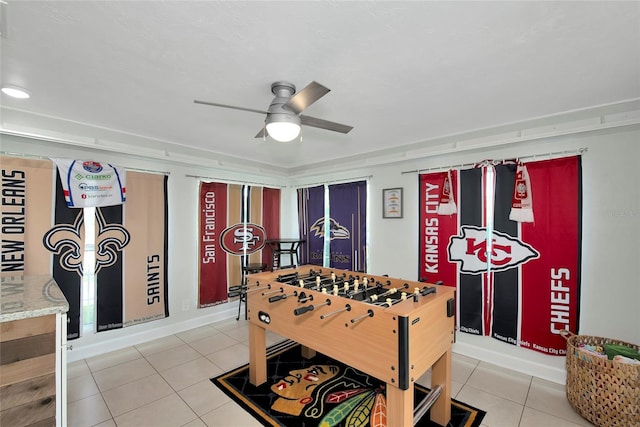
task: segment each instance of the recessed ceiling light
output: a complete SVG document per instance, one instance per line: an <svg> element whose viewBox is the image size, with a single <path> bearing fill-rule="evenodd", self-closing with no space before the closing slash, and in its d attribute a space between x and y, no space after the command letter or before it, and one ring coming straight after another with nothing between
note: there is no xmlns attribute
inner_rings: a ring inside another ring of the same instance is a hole
<svg viewBox="0 0 640 427"><path fill-rule="evenodd" d="M7 95L16 98L21 99L25 99L30 98L30 94L25 90L21 88L13 86L8 86L6 85L1 88L2 92Z"/></svg>

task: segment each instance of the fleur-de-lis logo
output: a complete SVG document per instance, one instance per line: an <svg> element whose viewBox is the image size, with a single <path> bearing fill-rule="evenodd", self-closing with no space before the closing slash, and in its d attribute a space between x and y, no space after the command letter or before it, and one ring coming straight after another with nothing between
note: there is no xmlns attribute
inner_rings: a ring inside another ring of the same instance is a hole
<svg viewBox="0 0 640 427"><path fill-rule="evenodd" d="M82 276L83 272L82 264L83 260L83 238L84 232L83 228L84 224L83 211L79 210L72 224L57 224L43 235L43 244L46 249L60 257L59 263L62 268L71 272L75 271L78 275Z"/></svg>
<svg viewBox="0 0 640 427"><path fill-rule="evenodd" d="M102 269L113 265L118 260L118 252L121 252L128 244L130 240L130 234L124 227L118 224L107 224L100 208L96 209L97 231L95 253L96 260L95 271L96 275Z"/></svg>

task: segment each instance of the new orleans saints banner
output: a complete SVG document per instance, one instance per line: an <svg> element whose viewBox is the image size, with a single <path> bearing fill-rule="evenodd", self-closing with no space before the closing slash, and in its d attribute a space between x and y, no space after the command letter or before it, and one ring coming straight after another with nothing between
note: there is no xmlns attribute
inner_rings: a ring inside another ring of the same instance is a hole
<svg viewBox="0 0 640 427"><path fill-rule="evenodd" d="M84 214L82 209L72 209L67 207L61 182L59 176L56 181L54 216L54 223L51 229L46 232L42 239L42 244L53 256L52 275L68 302L69 308L67 315L67 339L71 340L81 337L81 292L83 273L83 261L85 245L84 220Z"/></svg>
<svg viewBox="0 0 640 427"><path fill-rule="evenodd" d="M458 210L456 214L442 215L437 214L438 201L445 172L420 175L419 277L434 282L441 280L447 285L457 287L457 318L459 331L479 335L487 335L507 343L553 355L565 355L566 343L559 333L563 328L578 333L581 241L581 164L579 156L527 163L530 189L516 188L516 164L491 165L452 173L451 178ZM513 199L524 194L533 201L535 222L517 222L509 219Z"/></svg>
<svg viewBox="0 0 640 427"><path fill-rule="evenodd" d="M366 271L365 255L366 241L366 180L357 182L332 185L328 186L329 192L330 226L329 232L330 246L330 267L355 271Z"/></svg>
<svg viewBox="0 0 640 427"><path fill-rule="evenodd" d="M300 239L305 241L300 246L300 264L323 265L324 251L325 221L325 205L324 186L315 186L317 187L301 188L297 190L298 204L298 216Z"/></svg>
<svg viewBox="0 0 640 427"><path fill-rule="evenodd" d="M80 335L80 294L84 245L84 218L82 209L69 209L66 205L61 183L57 176L54 166L51 161L1 156L0 161L2 168L2 257L1 272L2 276L21 275L52 275L69 303L68 320L68 339L77 339Z"/></svg>
<svg viewBox="0 0 640 427"><path fill-rule="evenodd" d="M127 199L126 204L96 208L95 267L97 293L96 310L98 332L138 324L169 316L168 308L167 255L168 250L167 229L168 220L167 191L167 176L158 174L127 172Z"/></svg>
<svg viewBox="0 0 640 427"><path fill-rule="evenodd" d="M270 258L264 249L267 238L280 238L280 190L260 187L253 187L222 183L211 183L201 182L199 192L199 234L199 299L198 304L200 308L216 305L228 301L228 287L242 282L242 267L252 263L270 263Z"/></svg>
<svg viewBox="0 0 640 427"><path fill-rule="evenodd" d="M2 276L51 274L52 263L51 254L42 244L42 237L52 226L52 222L56 191L55 190L56 178L54 166L50 161L1 156L0 158L2 169L2 197L1 201L2 211Z"/></svg>

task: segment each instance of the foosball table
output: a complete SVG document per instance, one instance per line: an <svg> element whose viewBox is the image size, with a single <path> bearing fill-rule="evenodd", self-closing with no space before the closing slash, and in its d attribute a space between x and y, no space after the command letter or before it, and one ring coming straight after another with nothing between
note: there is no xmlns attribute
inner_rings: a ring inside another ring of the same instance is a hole
<svg viewBox="0 0 640 427"><path fill-rule="evenodd" d="M450 287L315 266L301 266L294 269L257 273L248 276L246 290L249 326L250 382L257 386L267 381L266 330L301 343L304 357L312 357L317 351L374 377L386 383L387 425L393 427L411 427L431 408L431 420L443 426L447 425L451 417L451 348L454 338L455 290ZM414 405L414 383L431 367L431 391L422 402Z"/></svg>

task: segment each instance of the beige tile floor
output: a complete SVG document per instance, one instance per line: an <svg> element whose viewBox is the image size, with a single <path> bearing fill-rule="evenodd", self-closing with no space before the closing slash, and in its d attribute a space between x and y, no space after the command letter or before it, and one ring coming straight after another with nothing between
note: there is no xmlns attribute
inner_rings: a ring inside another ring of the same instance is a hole
<svg viewBox="0 0 640 427"><path fill-rule="evenodd" d="M68 427L109 426L161 427L168 426L252 427L261 425L219 390L209 379L230 369L248 362L248 326L247 321L230 319L106 354L70 363L68 367ZM454 354L452 373L452 397L487 411L482 426L493 427L560 427L592 426L573 411L566 399L563 386L463 356ZM269 345L282 340L280 336L268 334L267 341ZM430 376L428 372L418 382L430 386Z"/></svg>

